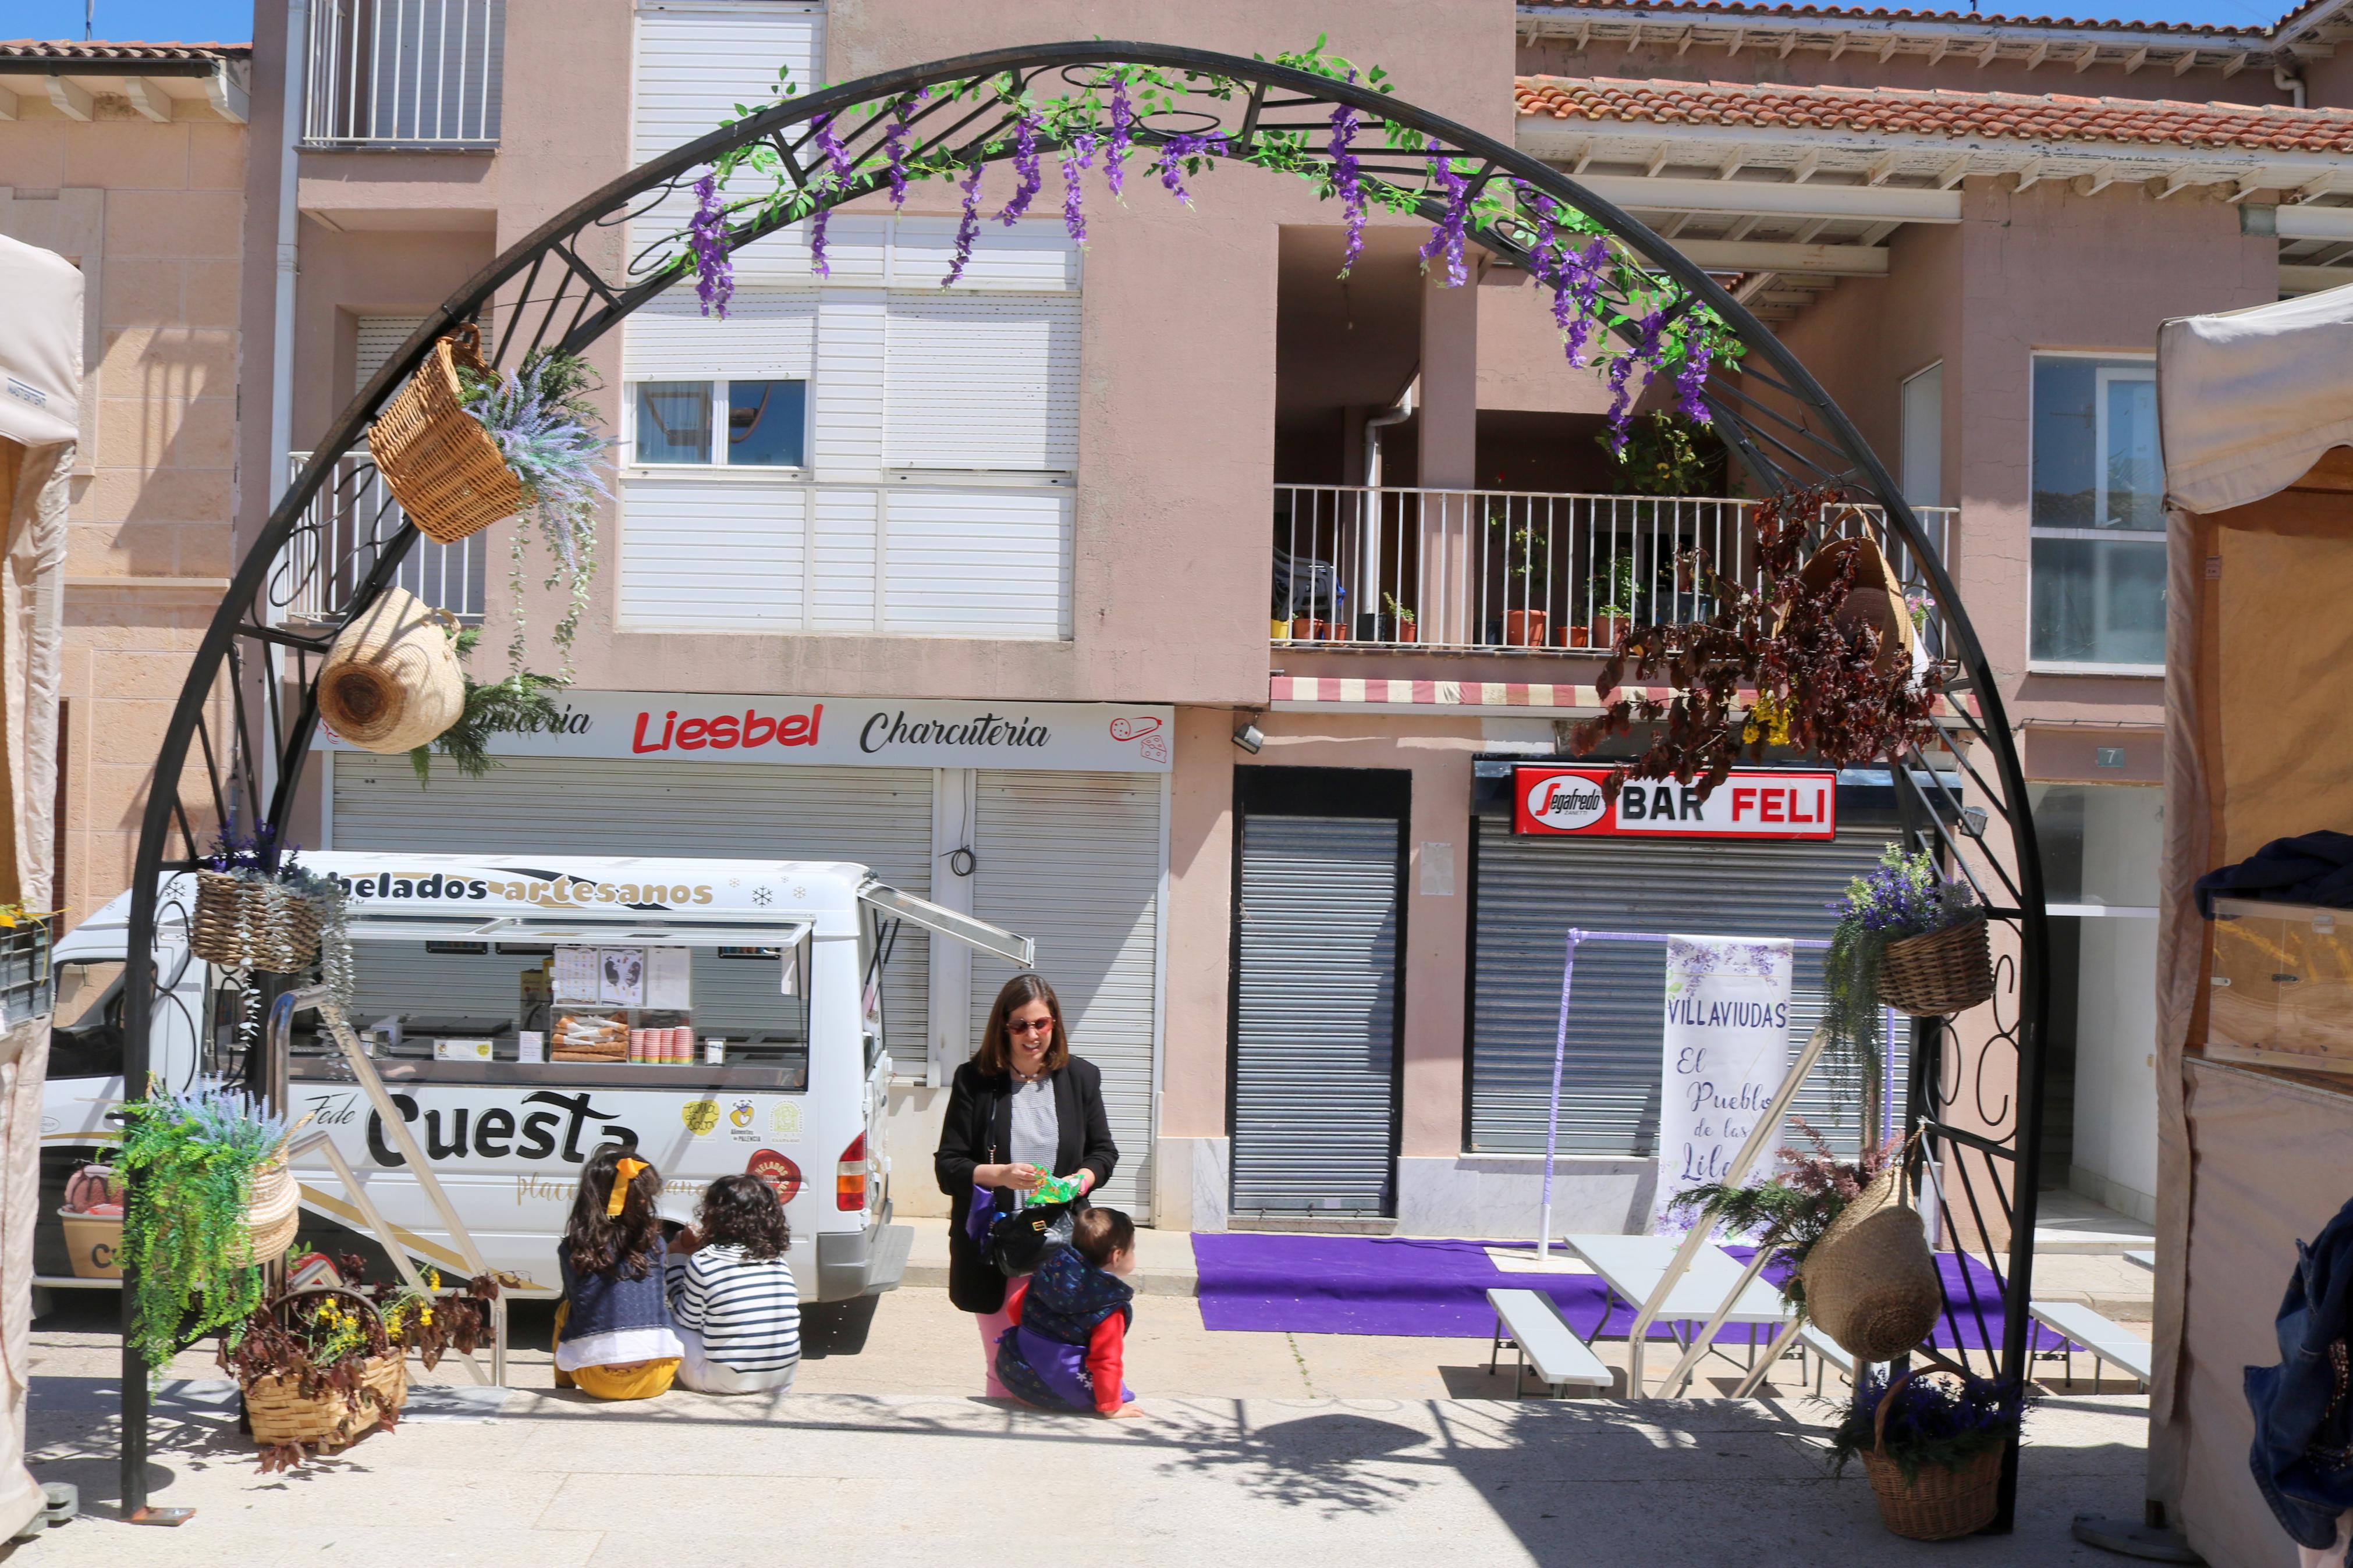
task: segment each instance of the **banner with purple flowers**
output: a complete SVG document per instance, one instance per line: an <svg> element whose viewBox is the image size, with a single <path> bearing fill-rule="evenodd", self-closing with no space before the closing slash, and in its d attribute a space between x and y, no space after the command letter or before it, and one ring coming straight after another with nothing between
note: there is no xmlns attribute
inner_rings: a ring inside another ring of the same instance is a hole
<svg viewBox="0 0 2353 1568"><path fill-rule="evenodd" d="M1698 1184L1720 1180L1783 1083L1788 1062L1788 1026L1792 976L1792 943L1787 940L1670 935L1665 970L1662 1077L1658 1155L1660 1169L1651 1229L1662 1233L1683 1229L1665 1215L1676 1194Z"/></svg>

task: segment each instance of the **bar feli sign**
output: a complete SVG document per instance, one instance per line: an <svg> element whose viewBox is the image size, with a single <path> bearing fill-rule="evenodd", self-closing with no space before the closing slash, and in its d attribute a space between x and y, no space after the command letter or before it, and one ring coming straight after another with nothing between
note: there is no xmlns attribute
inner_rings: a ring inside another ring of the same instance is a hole
<svg viewBox="0 0 2353 1568"><path fill-rule="evenodd" d="M1609 768L1522 765L1514 769L1514 832L1540 836L1696 837L1781 840L1828 840L1835 835L1836 774L1829 771L1736 770L1704 801L1697 788L1667 781L1628 781L1614 804L1607 800L1602 788Z"/></svg>
<svg viewBox="0 0 2353 1568"><path fill-rule="evenodd" d="M1173 755L1173 708L1151 705L1006 702L580 690L559 694L560 717L543 728L496 733L488 747L493 754L613 759L669 759L774 765L810 764L1148 772L1168 772ZM353 751L321 725L322 749Z"/></svg>

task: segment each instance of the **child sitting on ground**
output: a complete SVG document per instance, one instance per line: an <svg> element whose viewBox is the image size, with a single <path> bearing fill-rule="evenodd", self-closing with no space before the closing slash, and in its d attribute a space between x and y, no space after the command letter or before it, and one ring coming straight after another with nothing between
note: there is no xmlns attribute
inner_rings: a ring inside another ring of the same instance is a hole
<svg viewBox="0 0 2353 1568"><path fill-rule="evenodd" d="M733 1174L712 1181L701 1202L696 1226L673 1238L668 1264L671 1309L683 1352L678 1380L689 1389L710 1394L731 1394L789 1389L798 1366L800 1311L795 1281L786 1260L790 1229L781 1205L770 1184L755 1175Z"/></svg>
<svg viewBox="0 0 2353 1568"><path fill-rule="evenodd" d="M627 1146L607 1143L586 1161L558 1258L565 1297L554 1320L556 1386L576 1386L595 1398L623 1400L654 1397L670 1389L683 1349L672 1328L661 1267L663 1237L656 1204L663 1184L659 1173Z"/></svg>
<svg viewBox="0 0 2353 1568"><path fill-rule="evenodd" d="M1129 1215L1118 1210L1096 1207L1077 1214L1072 1244L1050 1249L1031 1276L1010 1283L1004 1309L1013 1326L999 1338L996 1366L997 1378L1023 1403L1040 1408L1120 1416L1141 1415L1123 1381L1124 1336L1133 1317L1133 1289L1122 1279L1134 1268L1134 1226Z"/></svg>

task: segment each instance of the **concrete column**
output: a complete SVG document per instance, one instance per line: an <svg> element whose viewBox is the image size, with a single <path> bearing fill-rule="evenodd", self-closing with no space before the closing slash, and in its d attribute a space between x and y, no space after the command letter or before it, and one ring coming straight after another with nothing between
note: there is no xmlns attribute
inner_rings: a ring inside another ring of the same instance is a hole
<svg viewBox="0 0 2353 1568"><path fill-rule="evenodd" d="M1476 484L1478 287L1447 288L1442 267L1434 267L1425 275L1420 327L1420 405L1419 414L1419 483L1425 490L1468 489ZM1482 548L1482 523L1467 497L1424 495L1419 514L1421 639L1457 644L1479 641L1486 551Z"/></svg>

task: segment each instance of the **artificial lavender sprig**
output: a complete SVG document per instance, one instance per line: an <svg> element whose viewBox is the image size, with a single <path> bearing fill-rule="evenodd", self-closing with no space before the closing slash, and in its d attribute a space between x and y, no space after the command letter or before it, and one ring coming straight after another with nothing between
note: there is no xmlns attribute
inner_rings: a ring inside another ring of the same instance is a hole
<svg viewBox="0 0 2353 1568"><path fill-rule="evenodd" d="M1435 162L1435 172L1447 198L1445 211L1419 252L1425 263L1443 256L1446 263L1448 287L1461 287L1468 280L1464 258L1469 189L1467 180L1454 168L1451 157L1440 156Z"/></svg>
<svg viewBox="0 0 2353 1568"><path fill-rule="evenodd" d="M1025 109L1018 119L1015 132L1014 163L1018 177L1016 190L998 215L998 221L1006 226L1013 226L1027 211L1042 186L1043 178L1036 142L1039 121L1035 113Z"/></svg>
<svg viewBox="0 0 2353 1568"><path fill-rule="evenodd" d="M1198 157L1214 157L1226 152L1226 142L1221 134L1175 133L1166 139L1155 166L1159 169L1161 184L1182 205L1190 205L1190 197L1182 182L1183 165L1186 160Z"/></svg>
<svg viewBox="0 0 2353 1568"><path fill-rule="evenodd" d="M733 288L732 260L725 241L725 217L719 202L716 173L704 175L693 187L698 205L689 228L689 247L697 276L696 290L702 315L726 319Z"/></svg>
<svg viewBox="0 0 2353 1568"><path fill-rule="evenodd" d="M1609 376L1613 400L1607 416L1610 447L1614 455L1622 455L1632 410L1632 405L1641 389L1630 385L1630 374L1638 365L1643 369L1642 388L1647 388L1660 362L1662 335L1665 319L1664 310L1653 309L1639 321L1639 337L1635 347L1619 355L1610 366Z"/></svg>
<svg viewBox="0 0 2353 1568"><path fill-rule="evenodd" d="M1060 157L1060 172L1065 186L1062 205L1063 221L1069 237L1074 243L1084 245L1087 239L1083 210L1082 176L1091 167L1097 142L1093 134L1082 132L1072 136Z"/></svg>
<svg viewBox="0 0 2353 1568"><path fill-rule="evenodd" d="M1343 202L1346 241L1339 276L1345 278L1362 251L1366 216L1366 199L1361 178L1361 165L1351 146L1360 121L1353 108L1344 104L1335 106L1331 116L1331 134L1327 151L1332 161L1334 185Z"/></svg>
<svg viewBox="0 0 2353 1568"><path fill-rule="evenodd" d="M1108 189L1114 199L1122 199L1124 175L1124 163L1132 143L1132 127L1134 116L1124 77L1114 79L1110 111L1111 131L1107 152L1105 171Z"/></svg>
<svg viewBox="0 0 2353 1568"><path fill-rule="evenodd" d="M979 224L978 198L985 164L975 163L959 183L962 198L961 215L951 267L942 282L942 288L953 286L961 277L969 262Z"/></svg>

